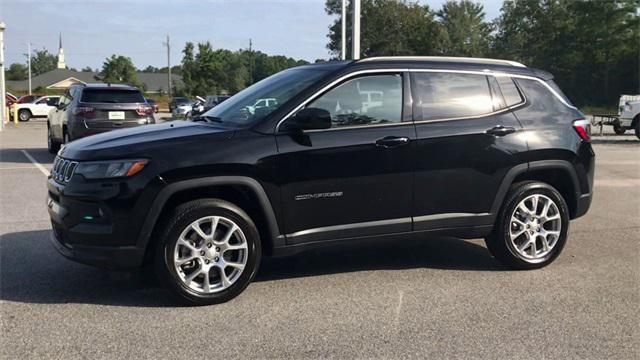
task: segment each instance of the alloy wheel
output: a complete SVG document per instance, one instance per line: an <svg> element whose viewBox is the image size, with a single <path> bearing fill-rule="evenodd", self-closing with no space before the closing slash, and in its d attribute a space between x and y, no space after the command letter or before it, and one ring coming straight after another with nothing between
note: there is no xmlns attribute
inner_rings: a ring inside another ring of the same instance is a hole
<svg viewBox="0 0 640 360"><path fill-rule="evenodd" d="M236 223L229 219L221 216L207 216L193 222L184 229L176 243L173 256L174 268L183 285L198 293L207 294L223 291L235 283L244 271L248 258L248 246L246 238L242 230Z"/></svg>
<svg viewBox="0 0 640 360"><path fill-rule="evenodd" d="M509 232L510 241L518 255L526 261L533 263L544 261L546 257L550 254L556 245L560 236L562 228L562 221L560 212L556 203L550 198L544 195L539 194L535 194L527 197L520 202L512 214L510 223Z"/></svg>

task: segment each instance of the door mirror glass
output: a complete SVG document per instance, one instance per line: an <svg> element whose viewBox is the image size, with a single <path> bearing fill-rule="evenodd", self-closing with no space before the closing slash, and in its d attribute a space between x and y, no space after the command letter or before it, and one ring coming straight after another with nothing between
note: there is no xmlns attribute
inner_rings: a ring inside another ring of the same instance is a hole
<svg viewBox="0 0 640 360"><path fill-rule="evenodd" d="M310 107L303 109L296 114L291 120L286 123L290 125L290 127L302 130L327 129L331 127L331 115L328 110L323 109Z"/></svg>

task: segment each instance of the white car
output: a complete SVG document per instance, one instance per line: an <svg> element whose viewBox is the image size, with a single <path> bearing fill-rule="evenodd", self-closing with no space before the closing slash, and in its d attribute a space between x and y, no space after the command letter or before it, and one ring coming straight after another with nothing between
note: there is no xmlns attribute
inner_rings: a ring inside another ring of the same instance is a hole
<svg viewBox="0 0 640 360"><path fill-rule="evenodd" d="M12 105L11 110L11 114L13 115L17 109L18 120L23 122L28 120L33 117L45 117L49 114L50 110L54 109L58 104L60 96L43 96L30 103L16 103Z"/></svg>
<svg viewBox="0 0 640 360"><path fill-rule="evenodd" d="M619 103L619 112L618 123L613 125L616 133L621 134L630 129L634 129L636 135L640 140L640 95L621 95Z"/></svg>

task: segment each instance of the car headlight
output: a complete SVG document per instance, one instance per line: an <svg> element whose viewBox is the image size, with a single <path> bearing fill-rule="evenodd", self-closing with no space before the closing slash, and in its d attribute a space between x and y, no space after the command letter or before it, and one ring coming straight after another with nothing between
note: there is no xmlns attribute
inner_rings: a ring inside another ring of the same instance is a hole
<svg viewBox="0 0 640 360"><path fill-rule="evenodd" d="M74 173L83 175L86 179L93 179L112 178L133 176L142 170L147 164L149 160L141 159L134 160L117 160L109 161L87 162L80 162L77 167Z"/></svg>

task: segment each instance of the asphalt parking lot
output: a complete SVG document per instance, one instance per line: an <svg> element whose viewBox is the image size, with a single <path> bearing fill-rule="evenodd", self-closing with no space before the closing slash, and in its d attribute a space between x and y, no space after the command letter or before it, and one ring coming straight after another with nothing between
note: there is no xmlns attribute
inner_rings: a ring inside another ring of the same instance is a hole
<svg viewBox="0 0 640 360"><path fill-rule="evenodd" d="M633 135L600 137L594 141L597 160L594 202L588 215L571 223L570 238L561 257L549 267L534 271L508 271L489 255L482 240L418 239L412 242L309 252L296 257L264 260L257 279L240 297L223 305L194 308L177 307L160 288L138 276L106 271L74 263L59 256L49 243L50 225L45 207L46 185L44 171L49 170L53 157L46 151L46 126L40 119L0 132L0 357L7 359L43 357L50 358L301 358L517 358L638 359L640 352L640 144Z"/></svg>

